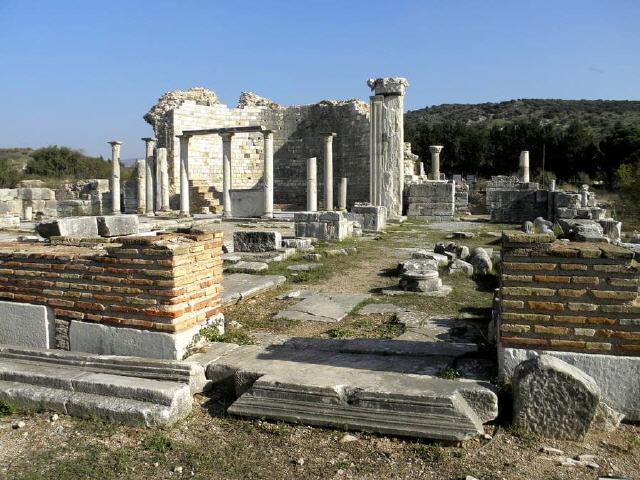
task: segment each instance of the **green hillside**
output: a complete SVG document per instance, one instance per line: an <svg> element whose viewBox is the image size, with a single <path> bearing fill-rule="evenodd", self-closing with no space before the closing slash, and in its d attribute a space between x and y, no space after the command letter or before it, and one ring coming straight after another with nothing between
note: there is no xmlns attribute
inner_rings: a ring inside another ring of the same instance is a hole
<svg viewBox="0 0 640 480"><path fill-rule="evenodd" d="M496 103L466 104L442 104L407 112L405 120L410 128L419 123L461 122L467 125L477 124L490 126L516 121L536 119L542 125L566 127L572 122L578 121L592 129L595 137L604 136L616 123L640 125L640 101L622 100L568 100L546 99L518 99Z"/></svg>

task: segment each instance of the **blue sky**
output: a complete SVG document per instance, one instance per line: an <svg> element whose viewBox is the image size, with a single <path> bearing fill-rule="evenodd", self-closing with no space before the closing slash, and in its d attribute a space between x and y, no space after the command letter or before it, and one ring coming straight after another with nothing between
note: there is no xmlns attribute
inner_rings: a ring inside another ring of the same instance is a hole
<svg viewBox="0 0 640 480"><path fill-rule="evenodd" d="M108 139L123 139L123 158L142 157L144 147L140 138L153 132L141 117L164 91L200 85L211 89L226 103L234 106L242 90L249 90L283 104L313 103L323 99L368 98L367 77L404 76L411 82L406 97L407 110L442 103L472 103L520 98L611 99L640 99L640 0L534 0L312 1L79 0L0 0L0 147L22 146L67 145L95 155L109 156Z"/></svg>

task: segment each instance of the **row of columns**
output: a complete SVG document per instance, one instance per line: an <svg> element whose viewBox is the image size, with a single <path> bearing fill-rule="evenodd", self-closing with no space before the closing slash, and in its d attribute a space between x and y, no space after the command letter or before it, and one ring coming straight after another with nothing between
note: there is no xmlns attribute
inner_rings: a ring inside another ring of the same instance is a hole
<svg viewBox="0 0 640 480"><path fill-rule="evenodd" d="M145 143L145 159L137 161L138 201L137 211L141 214L154 215L154 211L166 211L170 210L169 201L169 181L167 155L167 148L159 148L154 151L155 139L149 137L141 138ZM121 188L120 171L121 141L110 141L112 152L112 171L111 178L112 214L121 214Z"/></svg>
<svg viewBox="0 0 640 480"><path fill-rule="evenodd" d="M264 148L263 171L264 195L264 205L263 218L273 218L273 194L274 190L273 181L273 132L264 130L263 135ZM232 210L230 189L232 189L232 139L235 133L220 133L222 141L223 175L223 217L232 217ZM188 163L190 135L181 135L180 140L180 213L184 216L190 215L189 183Z"/></svg>
<svg viewBox="0 0 640 480"><path fill-rule="evenodd" d="M314 212L318 210L317 192L317 161L316 157L307 158L307 176L306 180L307 186L307 206L306 210ZM330 178L330 185L328 190L327 185L327 157L325 152L325 210L334 210L333 205L333 179L331 174ZM348 179L345 177L341 177L339 185L338 210L342 211L346 211L347 207L347 191ZM331 157L329 157L330 172L332 170Z"/></svg>

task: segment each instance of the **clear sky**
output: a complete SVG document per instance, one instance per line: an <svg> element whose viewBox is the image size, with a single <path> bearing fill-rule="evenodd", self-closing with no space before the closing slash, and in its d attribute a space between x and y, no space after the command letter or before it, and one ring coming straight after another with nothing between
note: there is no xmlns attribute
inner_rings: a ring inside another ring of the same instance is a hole
<svg viewBox="0 0 640 480"><path fill-rule="evenodd" d="M472 103L523 98L604 99L640 99L640 0L426 0L420 1L380 0L235 0L0 0L0 147L62 145L83 149L87 154L110 156L107 140L123 139L122 156L127 159L143 156L142 137L153 133L142 117L164 91L200 86L212 89L227 105L235 105L241 91L249 90L285 105L311 103L324 99L368 98L367 77L404 76L411 82L406 97L407 110L442 103Z"/></svg>

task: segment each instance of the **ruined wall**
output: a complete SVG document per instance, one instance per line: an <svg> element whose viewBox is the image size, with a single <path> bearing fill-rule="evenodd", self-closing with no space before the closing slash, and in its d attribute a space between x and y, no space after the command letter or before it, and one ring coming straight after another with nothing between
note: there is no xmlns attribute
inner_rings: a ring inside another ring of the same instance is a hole
<svg viewBox="0 0 640 480"><path fill-rule="evenodd" d="M504 347L632 356L640 356L640 305L638 294L640 271L630 250L604 243L568 243L555 241L553 235L516 232L504 232L503 239L500 297L501 318L500 341Z"/></svg>
<svg viewBox="0 0 640 480"><path fill-rule="evenodd" d="M318 189L321 193L324 186L323 174L324 150L322 132L337 132L334 142L334 199L338 194L339 177L345 176L349 178L348 202L368 200L369 178L369 159L368 140L369 132L368 105L355 100L341 102L325 101L312 105L284 107L250 93L242 94L237 108L230 108L220 103L212 92L206 97L199 88L192 95L190 90L179 95L165 94L144 118L154 127L159 147L167 147L171 188L174 195L178 192L179 178L179 135L186 130L255 125L262 125L274 131L274 203L304 205L306 196L306 159L313 156L318 157ZM263 142L261 134L235 134L232 141L232 188L253 188L261 184L263 169ZM207 182L222 192L222 141L218 135L192 137L190 144L189 161L190 180ZM320 194L320 205L324 201Z"/></svg>
<svg viewBox="0 0 640 480"><path fill-rule="evenodd" d="M0 243L0 300L51 306L56 319L56 345L60 348L69 348L68 325L73 320L162 332L177 333L201 324L221 312L222 233L202 234L166 234L155 237L130 237L111 244L91 244L90 240L83 243L73 239L57 241L70 245L47 245L28 243Z"/></svg>

